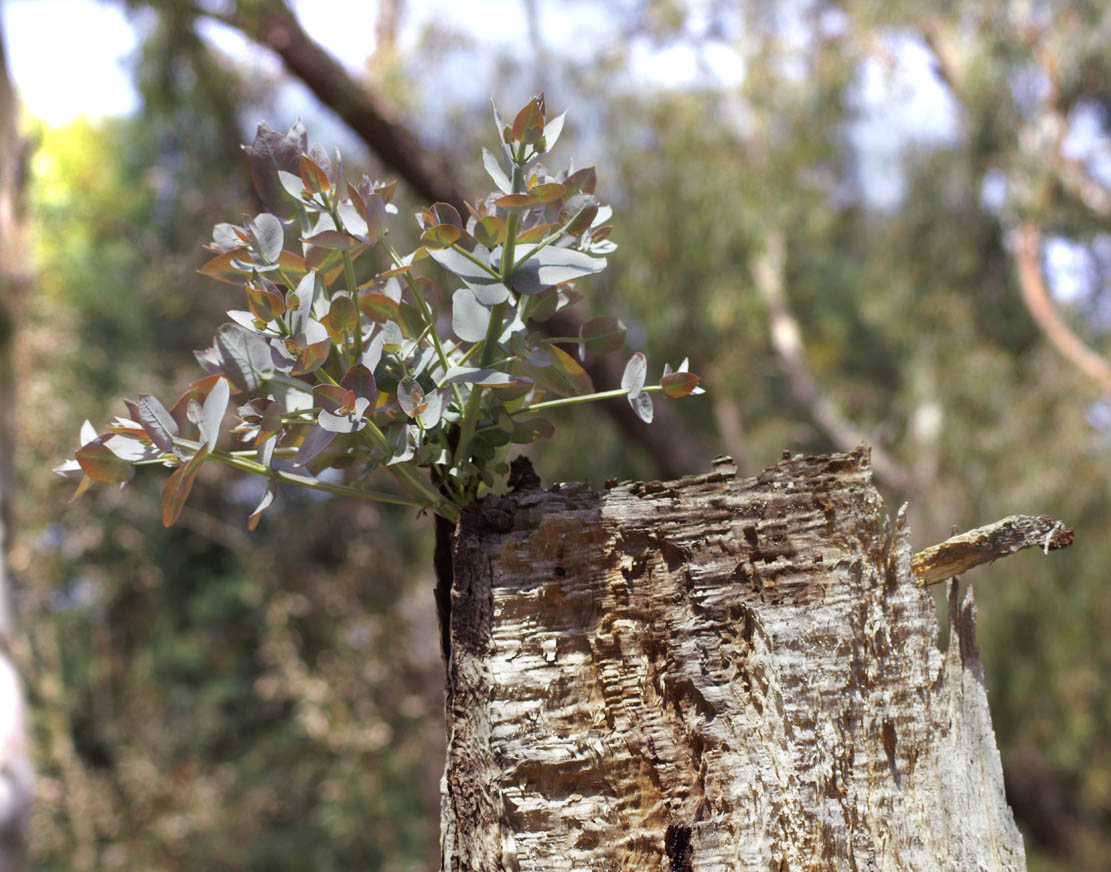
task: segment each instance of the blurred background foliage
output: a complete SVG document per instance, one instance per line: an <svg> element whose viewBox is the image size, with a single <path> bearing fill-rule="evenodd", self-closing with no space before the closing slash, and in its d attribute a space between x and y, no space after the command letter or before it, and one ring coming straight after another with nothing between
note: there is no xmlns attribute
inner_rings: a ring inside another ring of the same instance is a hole
<svg viewBox="0 0 1111 872"><path fill-rule="evenodd" d="M1015 512L1052 514L1076 527L1077 545L1049 559L1031 552L975 572L980 644L1007 783L1033 870L1102 870L1111 851L1111 598L1111 389L1060 354L1020 287L1021 232L1035 230L1037 264L1066 328L1107 360L1111 333L1111 12L1100 2L886 3L636 0L607 4L552 0L494 3L487 21L470 29L397 1L381 0L359 81L446 161L462 192L484 191L478 149L490 143L489 95L508 112L542 86L554 111L571 110L559 153L599 168L599 195L614 204L618 251L604 274L584 287L590 312L620 314L655 369L689 354L710 393L676 408L706 457L730 452L750 474L790 452L842 450L858 434L877 446L877 479L891 511L908 499L916 548ZM29 116L33 290L16 337L20 381L17 522L11 556L20 629L14 647L29 688L39 781L32 836L35 869L435 869L443 703L432 594L430 519L286 490L253 535L243 525L262 485L206 470L179 525L167 531L159 523L156 473L67 505L71 485L46 472L74 449L80 421L123 413L116 398L144 391L170 397L199 373L191 357L239 298L196 273L212 223L257 211L239 146L263 117L280 128L302 115L312 137L341 144L350 175L393 176L327 106L294 89L250 33L278 0L127 2L143 43L132 63L143 109L131 116L51 127ZM556 442L530 447L543 480L659 477L658 460L615 429L597 409L562 412ZM216 48L238 29L247 39L238 53ZM403 217L420 202L407 191Z"/></svg>

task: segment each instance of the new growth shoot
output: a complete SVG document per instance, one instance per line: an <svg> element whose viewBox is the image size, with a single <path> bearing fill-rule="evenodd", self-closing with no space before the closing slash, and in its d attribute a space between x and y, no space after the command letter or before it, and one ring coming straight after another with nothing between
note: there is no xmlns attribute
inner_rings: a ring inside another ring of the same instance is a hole
<svg viewBox="0 0 1111 872"><path fill-rule="evenodd" d="M77 456L55 471L79 480L78 495L94 481L126 484L137 466L158 465L172 469L162 493L163 524L170 526L180 515L200 466L209 459L268 479L270 485L247 525L253 529L283 483L433 511L450 520L508 473L507 446L553 435L554 427L541 411L624 395L644 422L652 421L652 392L678 398L701 390L685 363L650 385L643 353L631 355L619 389L596 392L580 362L587 352L613 352L624 346L625 327L616 317L592 317L575 337L548 337L543 322L581 297L573 283L602 271L616 246L609 239L612 210L597 201L594 168L552 173L539 161L556 145L566 113L548 120L543 95L537 96L507 125L494 109L500 148L482 153L484 166L497 188L461 214L451 205L438 202L415 215L421 232L419 248L403 255L389 241L395 182L345 181L339 152L332 157L318 144L309 145L300 121L283 135L262 124L248 153L253 183L267 211L238 224L218 223L208 246L215 254L200 272L244 289L246 310L230 310L211 347L195 353L205 373L168 408L151 394L125 403L128 412L99 433L86 422ZM421 271L422 261L440 265L455 286L442 305L440 289ZM347 471L344 485L319 476L329 467ZM372 488L371 474L384 481Z"/></svg>

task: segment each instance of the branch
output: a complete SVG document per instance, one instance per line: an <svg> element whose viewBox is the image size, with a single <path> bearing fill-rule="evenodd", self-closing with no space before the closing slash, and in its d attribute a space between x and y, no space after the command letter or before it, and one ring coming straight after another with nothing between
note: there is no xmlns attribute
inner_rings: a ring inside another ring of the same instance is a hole
<svg viewBox="0 0 1111 872"><path fill-rule="evenodd" d="M765 238L764 253L752 264L755 284L766 305L772 344L789 381L793 395L841 451L849 452L866 439L864 434L845 417L818 385L806 365L800 328L789 310L783 288L784 252L783 234L773 230ZM872 446L872 463L875 474L888 486L904 492L910 491L913 482L911 474L880 447Z"/></svg>
<svg viewBox="0 0 1111 872"><path fill-rule="evenodd" d="M335 112L385 164L395 170L426 201L451 203L462 214L466 214L462 193L446 162L425 149L388 104L357 81L322 47L308 36L291 10L280 0L259 4L239 3L234 13L221 18L225 22L240 30L246 37L278 54L290 73L301 80L323 104ZM211 14L199 9L199 14Z"/></svg>
<svg viewBox="0 0 1111 872"><path fill-rule="evenodd" d="M1022 222L1015 234L1013 247L1020 287L1024 303L1037 326L1058 352L1099 385L1103 392L1111 395L1111 366L1106 359L1085 345L1070 329L1057 312L1047 292L1039 263L1041 235L1036 225L1028 220Z"/></svg>
<svg viewBox="0 0 1111 872"><path fill-rule="evenodd" d="M963 573L972 568L1031 547L1040 547L1046 552L1067 547L1073 543L1074 532L1062 523L1045 516L1015 515L952 537L944 542L921 551L912 558L912 571L920 585L930 585Z"/></svg>

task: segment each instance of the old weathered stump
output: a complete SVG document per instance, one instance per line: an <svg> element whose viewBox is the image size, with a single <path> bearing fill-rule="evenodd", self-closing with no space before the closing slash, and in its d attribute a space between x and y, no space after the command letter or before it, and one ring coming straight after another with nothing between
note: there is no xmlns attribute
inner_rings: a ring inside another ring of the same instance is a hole
<svg viewBox="0 0 1111 872"><path fill-rule="evenodd" d="M849 454L785 460L754 478L740 479L724 464L711 474L665 483L622 484L600 494L582 485L529 491L486 500L466 510L455 537L448 675L448 747L442 814L444 870L945 870L1025 869L1022 842L1007 804L974 635L973 597L951 598L952 644L941 654L933 598L912 576L909 537L903 514L890 526L871 478L868 452L863 448Z"/></svg>

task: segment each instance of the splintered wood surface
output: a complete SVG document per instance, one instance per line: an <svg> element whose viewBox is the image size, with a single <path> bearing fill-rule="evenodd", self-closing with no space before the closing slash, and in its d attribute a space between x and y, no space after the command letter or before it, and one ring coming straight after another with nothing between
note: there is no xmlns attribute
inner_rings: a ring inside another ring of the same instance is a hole
<svg viewBox="0 0 1111 872"><path fill-rule="evenodd" d="M872 481L867 448L849 454L785 460L754 478L740 478L724 463L711 474L668 482L621 484L599 494L582 485L520 492L469 507L455 536L448 689L449 749L443 787L444 870L700 870L1024 870L1022 842L1007 804L976 644L972 596L950 601L951 641L947 654L938 650L934 600L912 575L909 535L903 516L890 525Z"/></svg>

